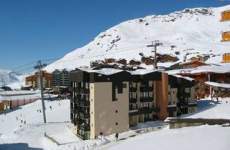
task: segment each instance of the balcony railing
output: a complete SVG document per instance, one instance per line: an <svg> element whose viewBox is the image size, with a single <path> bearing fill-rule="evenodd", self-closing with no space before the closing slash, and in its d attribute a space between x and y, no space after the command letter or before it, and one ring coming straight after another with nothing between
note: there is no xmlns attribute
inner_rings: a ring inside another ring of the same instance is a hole
<svg viewBox="0 0 230 150"><path fill-rule="evenodd" d="M130 98L129 101L131 103L137 103L137 98Z"/></svg>
<svg viewBox="0 0 230 150"><path fill-rule="evenodd" d="M153 87L140 87L140 91L142 92L146 92L153 91Z"/></svg>
<svg viewBox="0 0 230 150"><path fill-rule="evenodd" d="M82 100L78 101L76 102L78 103L76 103L78 107L89 107L90 103L90 101Z"/></svg>
<svg viewBox="0 0 230 150"><path fill-rule="evenodd" d="M154 98L153 100L153 97L141 97L140 100L140 102L153 102Z"/></svg>
<svg viewBox="0 0 230 150"><path fill-rule="evenodd" d="M159 110L157 108L153 107L141 107L143 108L139 108L139 112L140 114L147 113L158 112Z"/></svg>
<svg viewBox="0 0 230 150"><path fill-rule="evenodd" d="M135 87L130 87L129 91L130 89L130 92L136 92L137 90L137 88Z"/></svg>

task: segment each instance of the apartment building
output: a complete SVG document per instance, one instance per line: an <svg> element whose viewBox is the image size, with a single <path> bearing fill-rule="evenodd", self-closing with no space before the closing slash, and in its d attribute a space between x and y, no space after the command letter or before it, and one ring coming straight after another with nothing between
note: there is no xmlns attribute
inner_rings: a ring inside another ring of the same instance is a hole
<svg viewBox="0 0 230 150"><path fill-rule="evenodd" d="M72 84L73 90L72 94L71 109L71 118L72 122L76 125L77 129L77 135L84 139L93 139L100 135L108 135L112 133L127 131L129 127L129 96L128 92L129 88L129 73L124 71L115 72L118 70L114 70L111 72L106 72L101 71L97 72L93 71L87 71L78 70L71 72L70 77Z"/></svg>
<svg viewBox="0 0 230 150"><path fill-rule="evenodd" d="M52 78L53 78L52 82L52 86L55 87L66 87L70 86L69 72L65 69L63 70L56 70L53 72L52 73Z"/></svg>
<svg viewBox="0 0 230 150"><path fill-rule="evenodd" d="M59 94L65 94L69 93L69 88L71 84L70 81L70 75L69 71L68 71L65 69L61 70L56 70L52 72L52 86L54 93Z"/></svg>
<svg viewBox="0 0 230 150"><path fill-rule="evenodd" d="M37 71L34 75L28 76L26 77L25 81L27 86L32 86L30 87L34 88L38 89L40 86L40 79L39 74ZM46 88L51 88L52 86L52 74L48 73L44 71L42 72L43 80L43 87Z"/></svg>
<svg viewBox="0 0 230 150"><path fill-rule="evenodd" d="M130 72L129 89L129 126L134 126L141 122L151 121L160 119L164 119L168 116L164 115L164 111L165 113L167 108L163 108L163 105L159 102L162 102L164 97L163 96L163 92L164 92L162 84L162 73L157 71L150 71L136 70L138 71L134 71ZM158 92L157 89L161 89Z"/></svg>
<svg viewBox="0 0 230 150"><path fill-rule="evenodd" d="M195 90L195 80L194 80L191 78L181 76L177 75L169 75L168 80L169 84L168 85L168 92L169 90L168 97L168 107L169 117L173 117L178 116L182 114L186 114L195 112L197 109L197 104Z"/></svg>
<svg viewBox="0 0 230 150"><path fill-rule="evenodd" d="M182 102L182 100L187 99L182 97L178 97L180 89L177 89L178 85L176 84L178 80L172 80L176 82L175 84L171 83L171 79L168 75L159 71L147 70L138 70L129 72L115 69L88 70L84 69L76 69L70 73L70 79L72 82L71 116L71 120L76 126L76 134L84 139L94 139L101 135L109 135L114 133L118 133L126 131L132 126L134 126L142 122L157 120L163 120L169 116L177 116L181 106L178 103ZM186 113L189 111L182 111L182 113ZM191 92L189 89L184 92Z"/></svg>

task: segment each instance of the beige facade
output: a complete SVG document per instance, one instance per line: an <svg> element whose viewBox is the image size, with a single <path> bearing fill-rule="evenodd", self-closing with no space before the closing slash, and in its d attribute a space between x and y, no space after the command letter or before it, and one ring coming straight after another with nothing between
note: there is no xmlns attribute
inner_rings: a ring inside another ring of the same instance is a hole
<svg viewBox="0 0 230 150"><path fill-rule="evenodd" d="M112 82L97 82L95 83L90 83L90 123L90 139L94 139L100 135L109 135L114 133L118 133L126 131L129 129L129 86L128 82L123 82L124 88L123 87L123 91L120 95L117 90L116 88L116 96L117 100L115 101L112 100Z"/></svg>

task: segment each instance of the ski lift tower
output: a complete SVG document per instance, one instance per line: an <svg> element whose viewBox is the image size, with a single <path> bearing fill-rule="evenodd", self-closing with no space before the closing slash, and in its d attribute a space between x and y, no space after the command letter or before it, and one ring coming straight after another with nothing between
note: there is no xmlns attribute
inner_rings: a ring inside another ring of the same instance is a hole
<svg viewBox="0 0 230 150"><path fill-rule="evenodd" d="M153 65L154 69L157 69L157 47L161 46L162 45L164 44L162 43L158 40L154 40L156 41L151 41L153 42L149 45L146 46L149 47L153 47L153 51L151 52L154 52L154 64Z"/></svg>

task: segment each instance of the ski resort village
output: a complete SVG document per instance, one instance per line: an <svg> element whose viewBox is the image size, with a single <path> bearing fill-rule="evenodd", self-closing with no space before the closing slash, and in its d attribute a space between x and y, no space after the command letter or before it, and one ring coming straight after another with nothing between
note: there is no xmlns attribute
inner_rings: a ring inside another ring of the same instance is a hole
<svg viewBox="0 0 230 150"><path fill-rule="evenodd" d="M80 48L75 49L64 56L47 63L47 60L37 59L33 66L33 70L25 73L20 73L14 70L0 70L0 150L88 150L92 149L101 150L126 150L130 149L135 150L230 150L230 5L224 5L216 7L196 7L180 9L161 15L152 15L123 22L104 31L97 35L91 42ZM92 23L91 28L95 28ZM2 52L3 57L6 52Z"/></svg>

